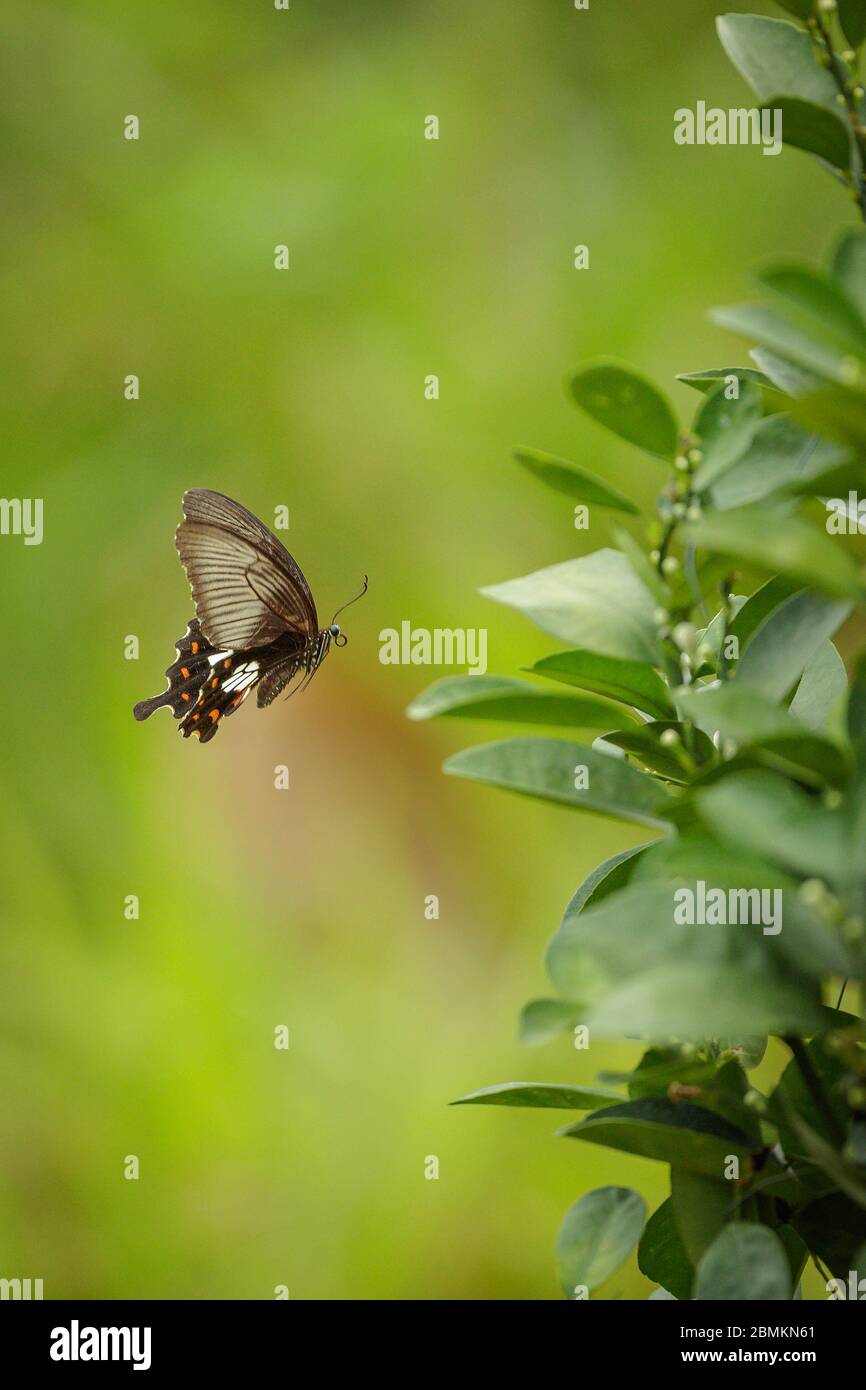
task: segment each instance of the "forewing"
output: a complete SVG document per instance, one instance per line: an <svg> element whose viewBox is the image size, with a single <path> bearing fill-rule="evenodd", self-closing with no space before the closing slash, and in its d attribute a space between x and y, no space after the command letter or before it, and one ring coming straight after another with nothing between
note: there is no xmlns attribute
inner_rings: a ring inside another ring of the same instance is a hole
<svg viewBox="0 0 866 1390"><path fill-rule="evenodd" d="M217 645L264 645L286 630L297 632L309 641L319 629L316 608L307 580L289 552L255 516L233 500L208 489L190 489L183 495L184 522L178 529L178 548L193 585L193 571L201 595L194 593L197 605L201 602L208 611L199 613L206 631ZM208 626L208 619L220 632L216 636Z"/></svg>
<svg viewBox="0 0 866 1390"><path fill-rule="evenodd" d="M257 550L251 542L217 526L189 520L177 527L176 542L181 560L186 570L197 611L204 631L215 646L220 648L245 649L267 645L290 631L307 641L315 617L289 571L280 568L272 557Z"/></svg>

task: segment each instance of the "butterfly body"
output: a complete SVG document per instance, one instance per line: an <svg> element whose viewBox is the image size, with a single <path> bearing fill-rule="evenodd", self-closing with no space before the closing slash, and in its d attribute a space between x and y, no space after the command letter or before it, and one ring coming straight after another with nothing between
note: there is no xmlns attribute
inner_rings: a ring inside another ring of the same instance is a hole
<svg viewBox="0 0 866 1390"><path fill-rule="evenodd" d="M257 706L265 707L298 678L303 689L325 658L332 642L343 646L347 640L336 623L320 629L313 597L302 571L285 548L252 513L225 496L206 489L192 489L183 495L184 522L177 529L176 544L190 583L197 614L176 644L176 660L165 672L169 685L163 694L137 703L133 712L142 721L161 706L170 706L183 736L197 735L203 744L215 735L221 719L233 713L257 685Z"/></svg>

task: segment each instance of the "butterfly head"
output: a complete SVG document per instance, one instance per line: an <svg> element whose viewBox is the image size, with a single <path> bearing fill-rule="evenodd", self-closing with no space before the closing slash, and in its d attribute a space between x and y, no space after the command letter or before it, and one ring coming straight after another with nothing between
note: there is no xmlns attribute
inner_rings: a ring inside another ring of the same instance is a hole
<svg viewBox="0 0 866 1390"><path fill-rule="evenodd" d="M327 631L334 644L338 647L344 647L348 641L347 635L343 633L339 625L333 620ZM364 576L363 585L359 593L349 600L338 609L334 615L335 620L337 614L361 597L366 593L368 586L368 577Z"/></svg>

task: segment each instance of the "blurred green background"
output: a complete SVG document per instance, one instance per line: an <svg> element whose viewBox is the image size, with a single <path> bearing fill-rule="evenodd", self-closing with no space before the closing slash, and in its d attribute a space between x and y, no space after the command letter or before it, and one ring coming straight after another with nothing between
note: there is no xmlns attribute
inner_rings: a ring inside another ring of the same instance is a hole
<svg viewBox="0 0 866 1390"><path fill-rule="evenodd" d="M29 5L3 18L2 116L5 495L45 498L45 543L0 540L5 664L0 1050L0 1276L44 1277L46 1297L272 1298L276 1284L309 1299L545 1299L557 1296L552 1244L564 1209L592 1185L626 1182L655 1203L664 1195L662 1166L551 1137L567 1114L447 1109L450 1098L505 1079L585 1080L638 1056L636 1045L521 1049L514 1034L520 1005L545 991L541 952L575 886L600 858L636 840L627 829L443 778L441 757L479 737L478 725L408 723L405 704L439 672L380 665L377 634L390 625L489 627L491 670L511 673L554 646L476 590L608 542L604 514L576 534L568 501L540 489L509 461L514 445L535 445L589 466L644 503L659 485L651 465L576 415L561 387L568 370L601 351L629 360L668 385L685 413L696 403L673 373L747 360L705 310L747 296L749 268L778 252L816 257L852 215L845 199L802 154L675 146L672 114L679 105L749 103L714 36L714 0L600 1L577 13L570 0L295 1L282 13L267 0L124 7L82 2ZM206 749L180 740L167 714L136 726L131 705L156 691L192 608L172 540L186 486L225 490L270 522L277 504L292 508L287 543L309 575L324 618L370 573L370 595L345 616L350 639L302 697L258 713L250 703ZM650 1287L632 1262L603 1293L645 1298ZM575 243L590 245L590 271L572 268ZM291 270L273 269L274 244L290 246ZM123 399L126 374L140 375L141 400ZM142 122L137 144L121 137L127 113ZM424 896L440 896L441 920L424 920ZM277 763L290 766L291 790L273 789ZM125 1155L140 1157L140 1181L123 1179ZM289 1052L273 1049L276 1024L291 1029ZM422 138L427 114L440 117L439 142ZM124 898L140 895L140 921L124 919ZM427 374L440 376L440 400L424 400ZM126 635L140 637L140 660L124 660ZM424 1179L425 1156L439 1157L439 1181Z"/></svg>

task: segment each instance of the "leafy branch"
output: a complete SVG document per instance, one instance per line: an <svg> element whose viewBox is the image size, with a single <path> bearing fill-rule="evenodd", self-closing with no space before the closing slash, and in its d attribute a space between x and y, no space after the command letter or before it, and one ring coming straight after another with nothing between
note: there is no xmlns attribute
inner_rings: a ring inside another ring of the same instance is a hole
<svg viewBox="0 0 866 1390"><path fill-rule="evenodd" d="M576 1028L588 1037L643 1037L647 1048L632 1072L587 1083L505 1083L463 1096L461 1104L556 1108L583 1113L560 1136L654 1159L670 1168L670 1196L648 1219L643 1198L625 1188L602 1187L579 1198L565 1216L556 1245L564 1296L589 1297L637 1247L639 1268L658 1286L658 1298L794 1298L807 1258L839 1280L866 1270L866 1022L841 1008L845 980L866 977L866 657L848 673L833 639L852 614L866 613L866 584L857 544L866 461L866 230L845 231L824 268L782 263L758 274L759 302L715 310L714 320L753 344L750 365L684 372L679 379L698 393L697 409L684 427L663 391L632 368L604 359L575 373L569 391L581 413L660 470L657 506L644 525L637 503L582 467L533 449L516 456L533 477L588 509L614 513L613 545L485 589L487 597L516 609L562 645L522 677L468 676L438 681L411 704L410 717L472 718L530 731L462 750L444 764L447 773L646 828L646 840L598 865L573 894L544 958L553 993L526 1005L520 1026L525 1043L541 1046ZM853 189L865 213L866 134L855 53L866 39L866 0L784 0L782 7L803 24L732 14L717 22L722 44L763 105L782 109L784 143L805 150ZM752 1073L785 1043L791 1057L764 1095ZM836 53L831 16L851 49Z"/></svg>

